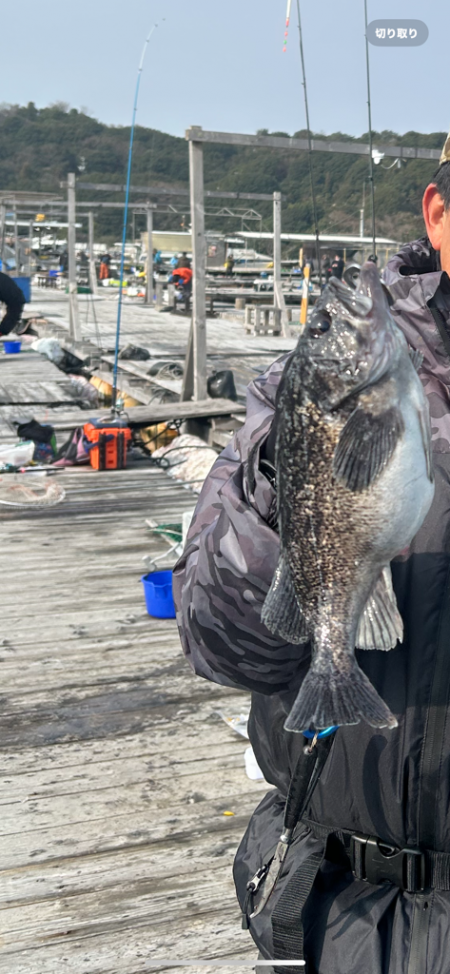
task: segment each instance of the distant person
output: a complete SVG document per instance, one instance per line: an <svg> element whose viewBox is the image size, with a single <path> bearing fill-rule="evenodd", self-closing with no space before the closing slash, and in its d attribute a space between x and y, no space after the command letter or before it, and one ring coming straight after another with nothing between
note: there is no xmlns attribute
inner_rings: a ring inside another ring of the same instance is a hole
<svg viewBox="0 0 450 974"><path fill-rule="evenodd" d="M170 276L169 279L169 283L174 283L180 287L185 304L186 310L189 310L192 288L192 281L193 273L191 268L176 268Z"/></svg>
<svg viewBox="0 0 450 974"><path fill-rule="evenodd" d="M6 312L0 323L0 335L6 335L10 333L20 320L25 302L25 298L22 289L7 274L0 272L0 302L6 304Z"/></svg>
<svg viewBox="0 0 450 974"><path fill-rule="evenodd" d="M325 255L323 259L322 266L322 274L327 282L332 275L331 264L331 259L329 255Z"/></svg>
<svg viewBox="0 0 450 974"><path fill-rule="evenodd" d="M60 269L62 273L67 273L68 271L68 262L69 264L68 256L68 252L69 251L65 250L61 253L60 258Z"/></svg>
<svg viewBox="0 0 450 974"><path fill-rule="evenodd" d="M178 268L178 263L181 256L182 255L176 254L178 255L173 255L173 256L170 261L170 266L174 269Z"/></svg>
<svg viewBox="0 0 450 974"><path fill-rule="evenodd" d="M187 252L183 252L179 258L177 264L177 268L180 269L184 268L191 269L191 262L186 253Z"/></svg>
<svg viewBox="0 0 450 974"><path fill-rule="evenodd" d="M226 262L225 260L225 266L226 274L227 276L231 276L233 272L235 261L234 257L231 251L227 254Z"/></svg>
<svg viewBox="0 0 450 974"><path fill-rule="evenodd" d="M341 280L344 268L344 261L342 257L338 254L336 254L332 261L330 269L331 273L330 276L333 276Z"/></svg>
<svg viewBox="0 0 450 974"><path fill-rule="evenodd" d="M156 249L153 249L153 263L156 268L158 268L163 264L161 251Z"/></svg>
<svg viewBox="0 0 450 974"><path fill-rule="evenodd" d="M110 275L110 267L111 257L109 253L105 253L107 254L102 255L100 265L99 280L101 281L109 279Z"/></svg>

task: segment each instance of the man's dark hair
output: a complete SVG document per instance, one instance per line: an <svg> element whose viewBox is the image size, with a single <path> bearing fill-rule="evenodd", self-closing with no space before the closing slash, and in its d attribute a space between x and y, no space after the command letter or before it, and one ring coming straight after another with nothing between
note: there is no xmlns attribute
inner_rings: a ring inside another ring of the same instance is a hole
<svg viewBox="0 0 450 974"><path fill-rule="evenodd" d="M436 185L439 193L444 201L444 205L446 210L450 209L450 161L446 161L439 166L439 167L432 179L432 183Z"/></svg>

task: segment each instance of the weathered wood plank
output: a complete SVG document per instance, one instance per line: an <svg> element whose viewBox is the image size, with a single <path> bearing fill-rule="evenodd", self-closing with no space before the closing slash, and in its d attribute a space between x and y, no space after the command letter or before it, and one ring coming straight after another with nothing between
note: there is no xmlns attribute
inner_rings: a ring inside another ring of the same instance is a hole
<svg viewBox="0 0 450 974"><path fill-rule="evenodd" d="M7 974L81 974L131 973L147 967L152 954L179 956L228 956L231 949L255 956L248 934L241 934L231 874L231 861L250 814L267 786L247 780L244 767L245 740L235 737L214 711L238 712L248 706L248 695L196 679L182 658L174 621L152 620L145 612L139 580L143 553L168 550L162 541L149 535L143 521L146 516L179 521L183 510L194 507L195 497L157 471L130 470L102 475L89 470L67 471L61 477L70 498L62 516L55 507L44 520L37 512L2 515L2 546L0 552L4 602L0 636L0 658L3 679L0 694L0 968Z"/></svg>

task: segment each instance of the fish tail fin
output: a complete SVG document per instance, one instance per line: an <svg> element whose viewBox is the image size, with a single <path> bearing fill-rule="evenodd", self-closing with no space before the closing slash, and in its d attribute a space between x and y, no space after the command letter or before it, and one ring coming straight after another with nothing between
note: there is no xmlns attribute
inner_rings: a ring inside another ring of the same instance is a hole
<svg viewBox="0 0 450 974"><path fill-rule="evenodd" d="M332 726L356 724L362 719L374 727L397 727L396 719L358 665L354 656L349 654L347 667L343 670L332 664L325 670L319 670L313 665L305 678L284 726L287 731L300 732L311 727L317 730Z"/></svg>

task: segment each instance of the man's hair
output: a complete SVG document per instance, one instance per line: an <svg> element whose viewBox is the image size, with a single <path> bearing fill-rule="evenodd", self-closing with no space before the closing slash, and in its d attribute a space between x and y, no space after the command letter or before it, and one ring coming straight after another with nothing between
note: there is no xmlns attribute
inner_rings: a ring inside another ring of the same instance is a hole
<svg viewBox="0 0 450 974"><path fill-rule="evenodd" d="M450 161L446 161L440 165L433 177L432 181L437 187L439 193L443 199L445 208L446 210L450 209Z"/></svg>

